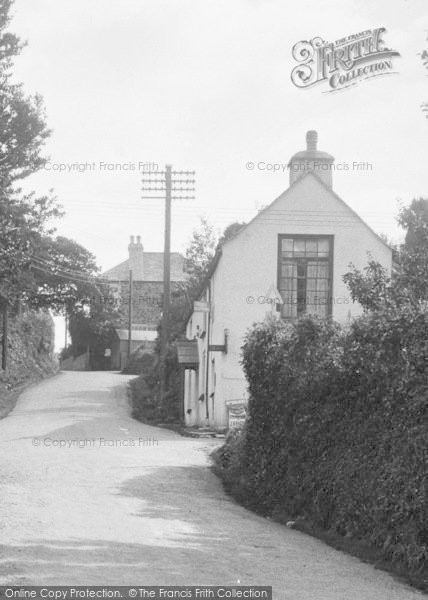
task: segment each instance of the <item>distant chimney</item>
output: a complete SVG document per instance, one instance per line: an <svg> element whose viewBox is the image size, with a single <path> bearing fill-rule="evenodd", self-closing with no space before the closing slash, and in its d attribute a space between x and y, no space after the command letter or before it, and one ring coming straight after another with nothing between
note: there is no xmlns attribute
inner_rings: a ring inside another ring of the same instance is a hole
<svg viewBox="0 0 428 600"><path fill-rule="evenodd" d="M307 150L308 152L315 151L317 150L317 146L318 136L317 132L314 130L309 130L306 135Z"/></svg>
<svg viewBox="0 0 428 600"><path fill-rule="evenodd" d="M130 237L130 243L128 247L129 255L129 269L131 269L133 273L133 281L144 281L144 270L143 255L144 251L143 246L141 243L141 236L137 236L137 242L135 243L135 238L132 234Z"/></svg>
<svg viewBox="0 0 428 600"><path fill-rule="evenodd" d="M334 166L334 157L317 149L318 135L315 130L309 130L306 134L306 150L296 153L291 159L289 163L290 179L290 186L309 171L314 172L327 186L332 187L332 173Z"/></svg>

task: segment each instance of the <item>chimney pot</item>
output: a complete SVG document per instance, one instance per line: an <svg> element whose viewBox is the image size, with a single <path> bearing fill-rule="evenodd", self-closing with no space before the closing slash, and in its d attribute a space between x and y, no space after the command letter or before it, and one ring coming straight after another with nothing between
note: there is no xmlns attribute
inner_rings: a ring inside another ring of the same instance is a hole
<svg viewBox="0 0 428 600"><path fill-rule="evenodd" d="M317 142L318 138L317 131L313 130L309 130L306 135L307 149L307 151L316 151L317 149Z"/></svg>
<svg viewBox="0 0 428 600"><path fill-rule="evenodd" d="M135 236L130 236L130 243L128 247L129 255L129 267L133 273L133 277L134 281L144 281L143 256L143 247L140 241L142 236L137 236L137 243L135 243Z"/></svg>

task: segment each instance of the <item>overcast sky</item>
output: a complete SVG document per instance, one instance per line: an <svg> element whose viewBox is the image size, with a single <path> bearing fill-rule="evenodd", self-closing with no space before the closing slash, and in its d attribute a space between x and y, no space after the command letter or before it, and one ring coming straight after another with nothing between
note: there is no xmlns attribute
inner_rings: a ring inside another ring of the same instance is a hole
<svg viewBox="0 0 428 600"><path fill-rule="evenodd" d="M197 199L174 202L172 249L183 250L199 215L206 215L215 226L223 228L234 220L249 220L262 205L266 205L288 187L288 174L245 169L248 161L286 164L292 154L304 148L307 129L317 129L320 149L332 153L339 162L367 161L373 164L372 171L333 173L334 190L378 232L399 235L394 219L398 197L406 204L414 197L428 194L427 149L428 122L420 110L421 101L428 100L428 80L418 55L427 45L427 0L333 0L292 2L277 0L16 0L11 28L29 43L15 67L16 78L24 82L27 92L39 92L44 97L49 125L54 130L45 150L53 163L96 163L96 168L83 172L60 173L46 170L32 176L27 184L41 193L53 187L67 213L57 230L84 245L95 254L101 267L108 268L126 258L129 234L140 235L146 251L163 251L163 204L158 200L141 200L139 162L172 163L175 169L196 170ZM290 51L296 42L319 36L330 42L374 27L386 27L385 44L402 55L393 62L398 74L368 80L338 93L326 93L326 84L300 90L291 83L290 74L295 64ZM101 170L98 163L136 164L136 171Z"/></svg>

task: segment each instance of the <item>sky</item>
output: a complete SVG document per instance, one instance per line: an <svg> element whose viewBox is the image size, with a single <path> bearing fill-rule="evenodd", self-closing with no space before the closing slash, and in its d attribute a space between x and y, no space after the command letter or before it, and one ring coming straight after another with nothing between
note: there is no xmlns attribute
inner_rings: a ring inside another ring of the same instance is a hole
<svg viewBox="0 0 428 600"><path fill-rule="evenodd" d="M334 0L290 2L283 0L19 0L15 3L10 28L29 43L15 64L15 78L23 82L27 92L42 94L52 135L46 145L47 167L26 180L25 186L42 194L53 188L67 215L57 224L58 233L74 239L95 254L99 265L105 270L126 259L129 235L141 235L145 251L163 251L163 201L142 198L141 181L146 163L173 165L174 170L196 170L196 200L174 200L172 218L172 250L184 251L191 233L203 215L219 230L234 221L247 221L288 187L288 172L246 168L247 162L286 164L294 153L305 148L306 130L318 130L319 148L333 155L337 162L369 162L371 169L333 173L333 190L377 231L396 239L401 235L395 221L399 201L407 205L413 198L428 195L426 159L428 124L419 106L428 98L428 80L419 55L428 45L428 14L426 0ZM330 42L376 27L385 27L384 43L401 54L394 61L395 74L370 79L331 94L324 83L304 89L294 86L289 75L296 64L291 51L295 43L319 36ZM55 171L59 164L72 165L68 171ZM77 170L73 163L92 166Z"/></svg>

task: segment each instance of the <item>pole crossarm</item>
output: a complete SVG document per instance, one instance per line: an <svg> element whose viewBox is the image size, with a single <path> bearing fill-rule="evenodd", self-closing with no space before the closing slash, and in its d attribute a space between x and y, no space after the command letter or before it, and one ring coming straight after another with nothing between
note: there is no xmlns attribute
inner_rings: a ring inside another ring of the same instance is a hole
<svg viewBox="0 0 428 600"><path fill-rule="evenodd" d="M165 199L168 192L172 200L194 200L195 196L191 194L195 191L195 185L196 181L194 178L196 171L173 171L169 169L162 171L145 171L141 180L142 184L141 192L143 192L142 199L154 199L161 200ZM155 195L149 195L150 192L158 192L163 194ZM168 185L167 182L167 171L168 173Z"/></svg>

